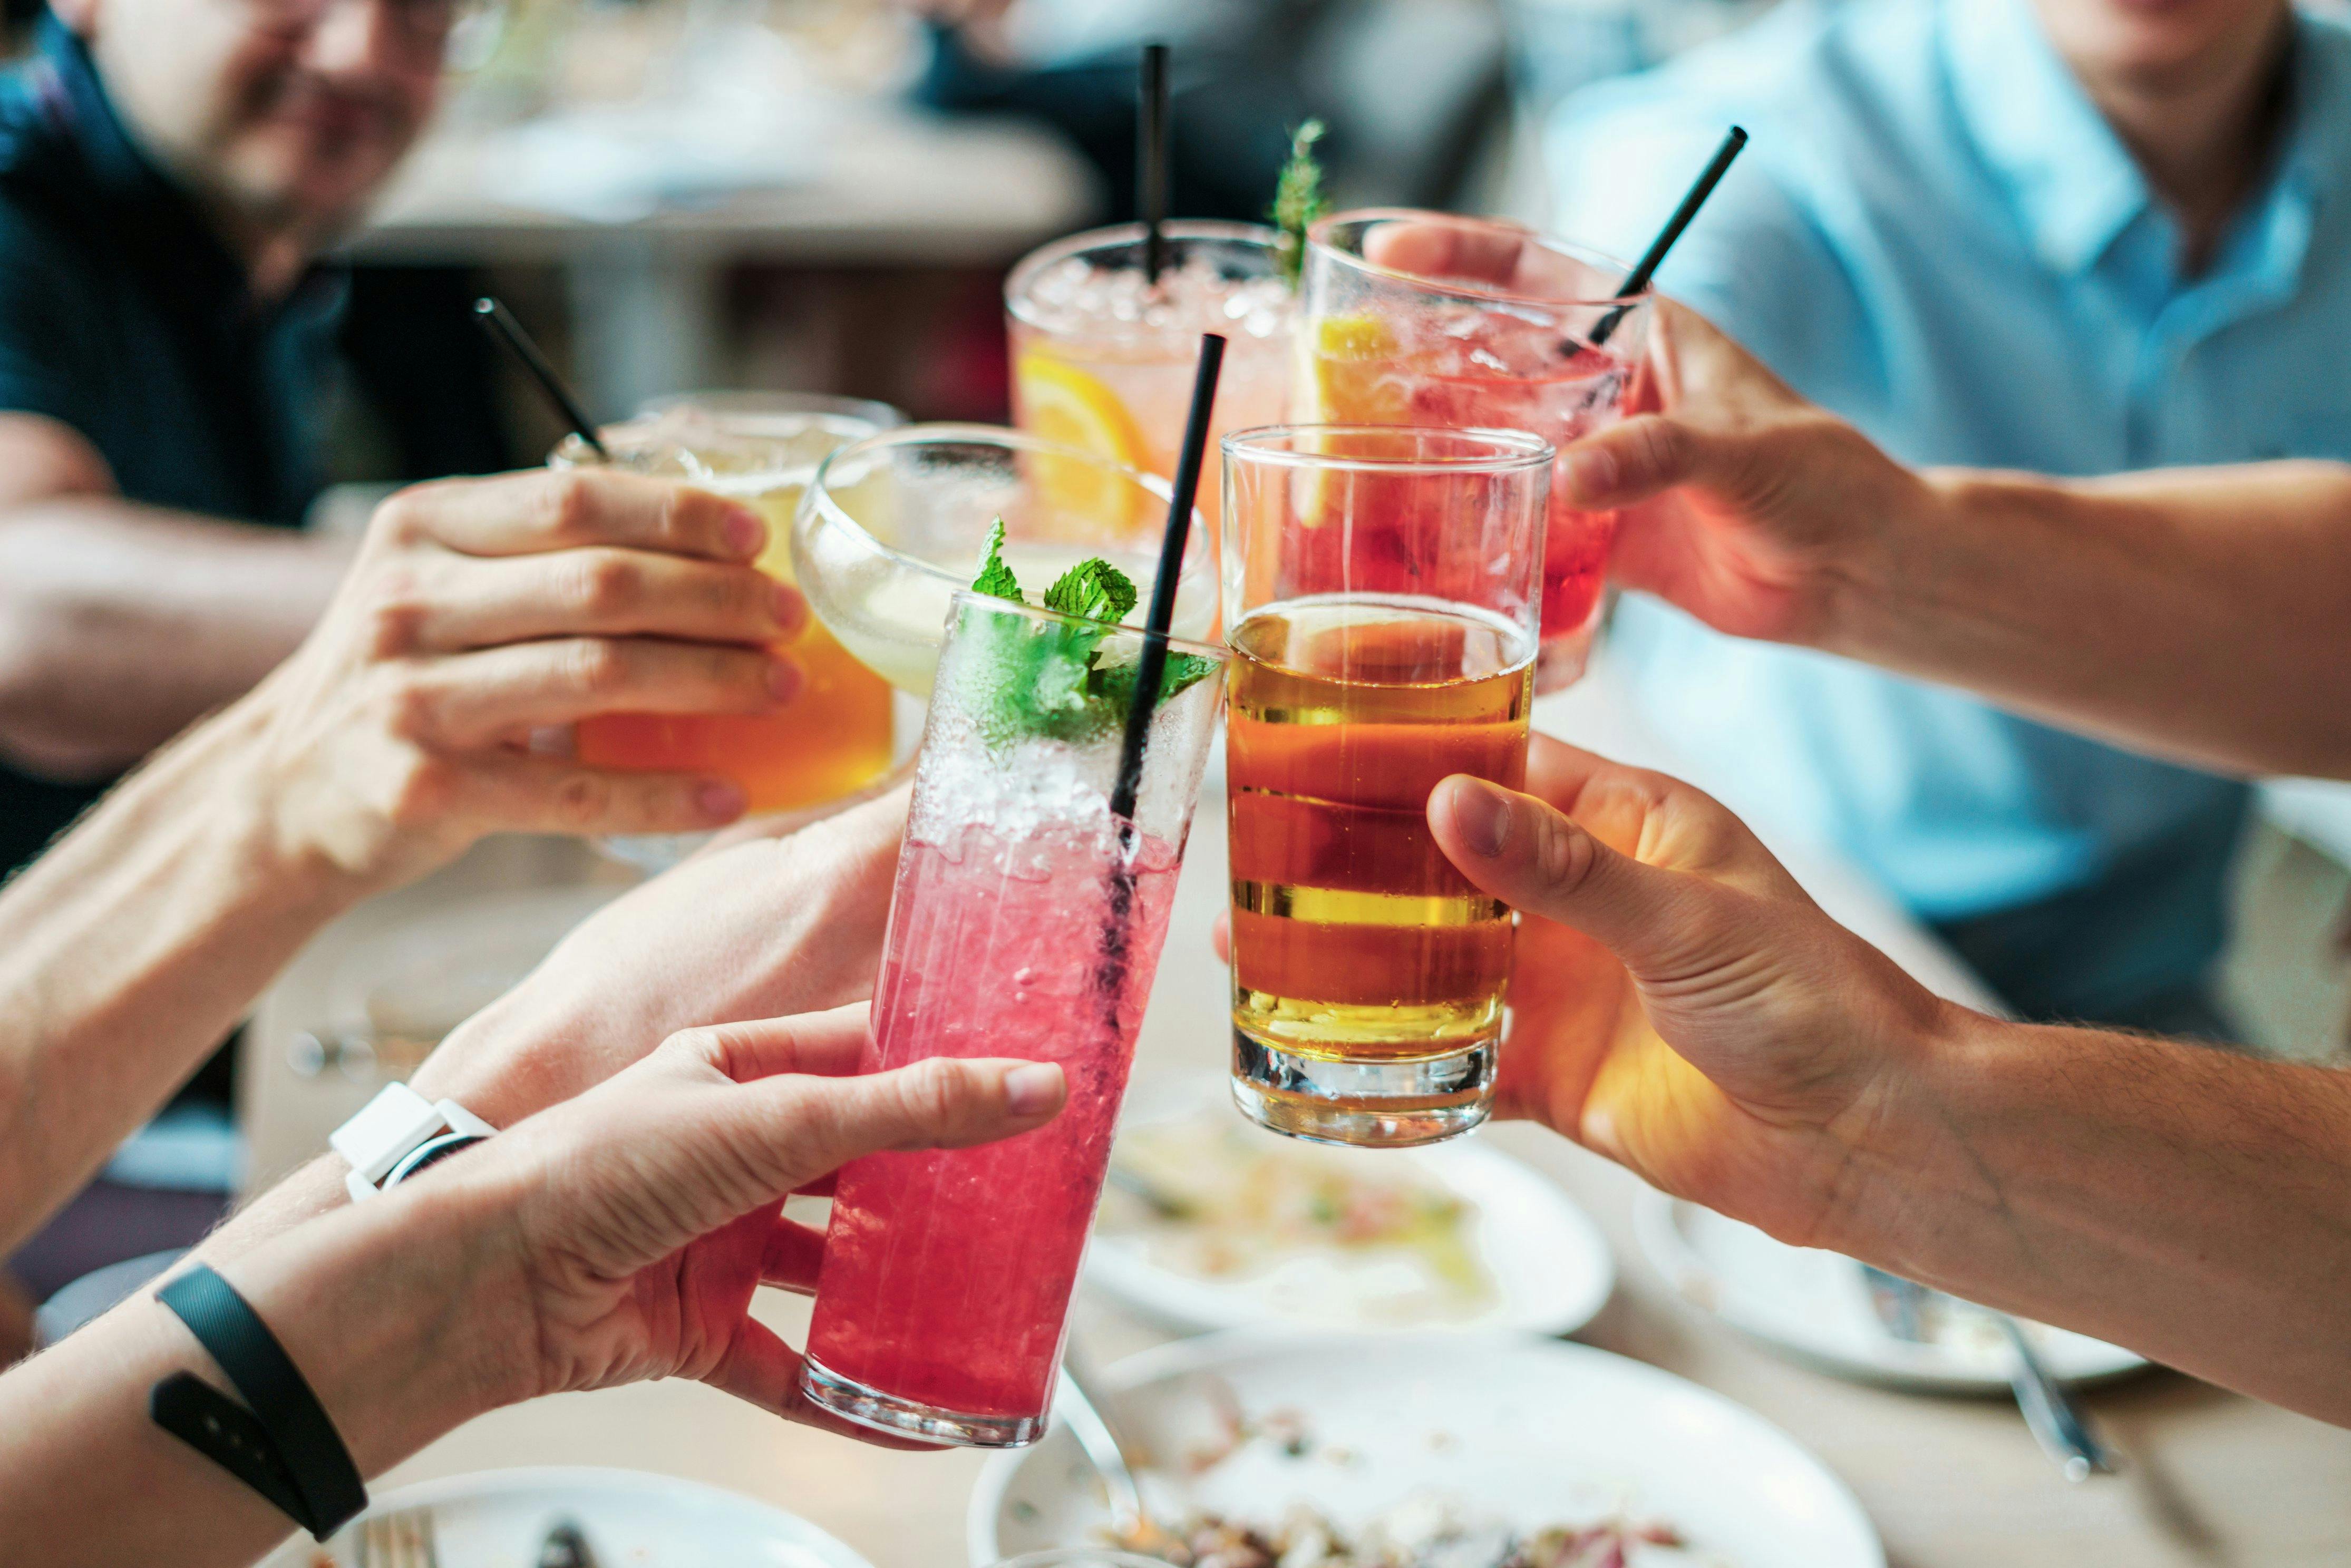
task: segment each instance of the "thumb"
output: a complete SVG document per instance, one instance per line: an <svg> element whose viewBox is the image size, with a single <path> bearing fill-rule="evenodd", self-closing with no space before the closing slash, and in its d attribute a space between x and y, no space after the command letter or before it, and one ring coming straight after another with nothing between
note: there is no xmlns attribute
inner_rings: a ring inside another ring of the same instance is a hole
<svg viewBox="0 0 2351 1568"><path fill-rule="evenodd" d="M1676 486L1696 484L1724 488L1734 487L1745 470L1745 443L1740 438L1707 430L1672 414L1647 414L1627 420L1568 446L1558 473L1568 504L1591 510L1629 507Z"/></svg>
<svg viewBox="0 0 2351 1568"><path fill-rule="evenodd" d="M771 1078L748 1086L768 1103L753 1107L741 1130L782 1155L795 1188L860 1156L883 1151L962 1147L1008 1137L1040 1127L1060 1113L1068 1090L1061 1067L1048 1062L937 1058L885 1071L849 1078Z"/></svg>
<svg viewBox="0 0 2351 1568"><path fill-rule="evenodd" d="M1520 911L1578 930L1609 948L1636 975L1674 964L1676 955L1686 952L1689 933L1708 925L1714 886L1701 879L1645 864L1609 847L1555 809L1535 798L1458 774L1440 782L1431 796L1427 816L1439 846L1460 872L1482 890Z"/></svg>

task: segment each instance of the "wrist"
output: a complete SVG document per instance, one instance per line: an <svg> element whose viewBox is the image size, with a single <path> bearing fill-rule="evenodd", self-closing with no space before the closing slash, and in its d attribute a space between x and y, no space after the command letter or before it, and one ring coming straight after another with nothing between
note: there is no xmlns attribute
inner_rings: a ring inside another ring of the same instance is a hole
<svg viewBox="0 0 2351 1568"><path fill-rule="evenodd" d="M1970 488L1977 477L1963 470L1908 468L1872 448L1867 453L1875 481L1858 488L1844 535L1824 577L1820 613L1806 643L1824 652L1867 660L1886 652L1889 625L1898 627L1918 592L1936 589L1933 553L1974 503Z"/></svg>
<svg viewBox="0 0 2351 1568"><path fill-rule="evenodd" d="M477 1188L456 1181L396 1188L381 1201L346 1207L291 1234L214 1265L269 1326L319 1397L364 1475L379 1473L464 1422L531 1393L519 1370L531 1364L529 1325L514 1309L524 1299L504 1213Z"/></svg>

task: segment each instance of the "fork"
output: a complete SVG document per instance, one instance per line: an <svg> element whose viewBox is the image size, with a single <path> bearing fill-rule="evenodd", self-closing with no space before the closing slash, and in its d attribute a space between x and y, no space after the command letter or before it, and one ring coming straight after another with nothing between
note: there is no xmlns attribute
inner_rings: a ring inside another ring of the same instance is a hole
<svg viewBox="0 0 2351 1568"><path fill-rule="evenodd" d="M415 1508L367 1518L362 1521L357 1553L357 1568L439 1568L433 1511L428 1508Z"/></svg>

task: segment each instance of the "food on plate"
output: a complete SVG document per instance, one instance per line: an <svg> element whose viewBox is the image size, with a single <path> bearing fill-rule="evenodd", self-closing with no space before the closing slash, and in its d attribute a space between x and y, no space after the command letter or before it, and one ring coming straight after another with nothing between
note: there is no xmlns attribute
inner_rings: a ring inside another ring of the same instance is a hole
<svg viewBox="0 0 2351 1568"><path fill-rule="evenodd" d="M1469 1319L1495 1303L1499 1287L1474 1247L1479 1210L1416 1162L1300 1144L1234 1121L1227 1110L1146 1124L1122 1133L1113 1157L1113 1183L1098 1221L1098 1234L1112 1243L1136 1247L1153 1263L1182 1275L1214 1282L1256 1282L1274 1303L1288 1310L1370 1326L1436 1325Z"/></svg>
<svg viewBox="0 0 2351 1568"><path fill-rule="evenodd" d="M1414 1498L1350 1531L1308 1506L1294 1505L1272 1523L1254 1523L1210 1513L1196 1514L1173 1529L1148 1525L1115 1544L1183 1568L1719 1568L1721 1558L1692 1551L1671 1525L1625 1515L1520 1531L1493 1521L1470 1519L1439 1498Z"/></svg>

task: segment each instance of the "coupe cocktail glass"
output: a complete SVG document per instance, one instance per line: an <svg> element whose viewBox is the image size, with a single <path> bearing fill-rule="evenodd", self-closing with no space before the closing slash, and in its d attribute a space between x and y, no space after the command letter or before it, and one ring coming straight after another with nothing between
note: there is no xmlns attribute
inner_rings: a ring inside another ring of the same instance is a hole
<svg viewBox="0 0 2351 1568"><path fill-rule="evenodd" d="M1134 531L1134 517L1148 513L1164 525L1171 497L1165 480L1017 431L982 425L910 425L841 449L821 465L794 525L794 556L800 586L820 620L853 655L904 691L927 696L951 599L976 573L994 520L1007 523L1005 558L1022 582L1040 591L1071 566L1093 556L1106 559L1148 591L1155 568L1156 534L1147 540ZM1215 544L1195 515L1172 630L1179 638L1209 636L1216 614Z"/></svg>
<svg viewBox="0 0 2351 1568"><path fill-rule="evenodd" d="M716 773L744 788L750 815L811 813L851 797L885 774L894 759L893 695L887 685L846 653L814 620L777 645L800 667L804 684L785 709L764 716L622 713L592 716L576 726L576 753L587 764L620 769ZM900 422L895 412L882 404L792 392L700 393L654 403L637 418L599 432L616 465L635 472L673 478L747 502L767 522L769 538L756 565L781 581L795 581L790 543L791 521L820 461L833 450ZM674 863L708 835L630 835L601 841L617 857L655 871ZM576 434L564 440L549 460L564 468L600 461Z"/></svg>
<svg viewBox="0 0 2351 1568"><path fill-rule="evenodd" d="M1012 358L1015 423L1025 431L1165 478L1172 476L1184 432L1202 333L1220 333L1228 340L1209 429L1212 442L1233 429L1277 423L1286 417L1293 361L1294 287L1277 269L1274 229L1212 221L1163 225L1166 261L1155 286L1145 281L1144 227L1134 224L1075 235L1042 247L1015 266L1004 291ZM1139 539L1154 536L1163 516L1145 507L1126 521L1127 531ZM1198 507L1212 526L1217 522L1215 487L1204 486Z"/></svg>
<svg viewBox="0 0 2351 1568"><path fill-rule="evenodd" d="M1651 309L1647 294L1625 302L1614 297L1629 268L1595 252L1544 238L1503 221L1382 209L1342 214L1313 225L1305 269L1297 417L1325 422L1516 429L1536 434L1558 448L1617 421L1643 360ZM1543 581L1538 689L1558 690L1582 676L1597 628L1617 513L1574 509L1556 486L1551 498ZM1604 349L1590 345L1595 325L1617 318Z"/></svg>
<svg viewBox="0 0 2351 1568"><path fill-rule="evenodd" d="M866 1070L891 1069L932 1057L1011 1057L1059 1062L1068 1078L1067 1108L1047 1126L1003 1143L963 1150L882 1154L853 1162L839 1175L802 1382L816 1404L865 1425L973 1447L1019 1446L1043 1433L1078 1267L1107 1167L1113 1122L1165 931L1184 844L1221 700L1224 649L1171 643L1203 678L1164 697L1151 721L1132 821L1111 813L1127 705L1105 697L1042 723L1033 716L1040 662L1027 653L1075 632L1102 637L1097 664L1116 671L1139 656L1142 635L969 592L956 594L925 734L874 1002Z"/></svg>
<svg viewBox="0 0 2351 1568"><path fill-rule="evenodd" d="M1524 776L1552 446L1525 432L1294 425L1237 434L1224 442L1226 604L1231 608L1228 758L1232 912L1234 1096L1248 1115L1278 1132L1337 1144L1402 1146L1448 1138L1482 1122L1489 1107L1512 946L1511 910L1472 887L1435 844L1425 812L1434 785L1458 772L1520 788Z"/></svg>

